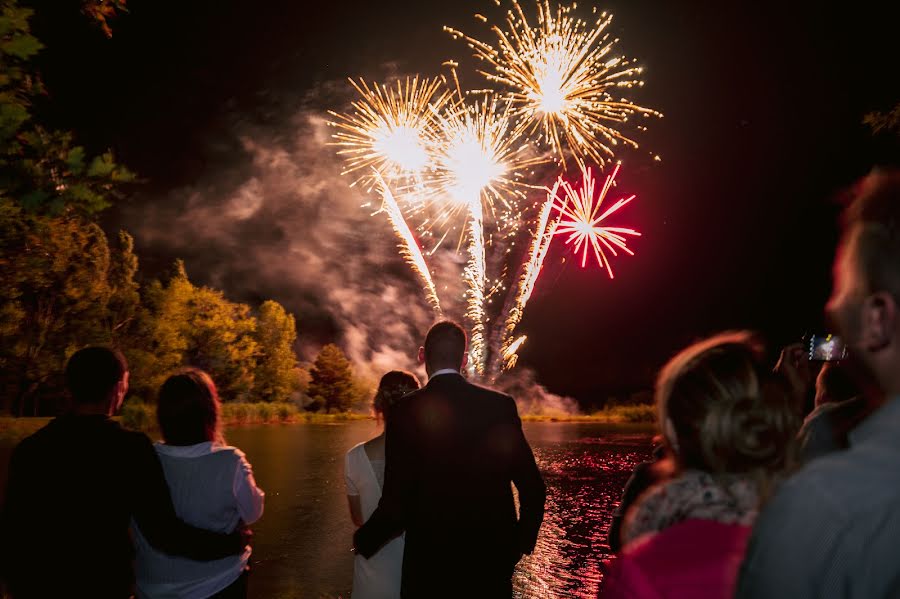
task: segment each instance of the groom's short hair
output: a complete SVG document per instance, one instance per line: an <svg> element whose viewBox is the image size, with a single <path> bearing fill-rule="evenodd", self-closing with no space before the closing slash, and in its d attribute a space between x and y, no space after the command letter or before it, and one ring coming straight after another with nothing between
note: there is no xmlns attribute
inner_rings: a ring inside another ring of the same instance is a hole
<svg viewBox="0 0 900 599"><path fill-rule="evenodd" d="M460 325L452 321L444 320L433 325L429 330L426 336L424 345L425 359L428 364L450 365L461 366L466 349L466 333Z"/></svg>

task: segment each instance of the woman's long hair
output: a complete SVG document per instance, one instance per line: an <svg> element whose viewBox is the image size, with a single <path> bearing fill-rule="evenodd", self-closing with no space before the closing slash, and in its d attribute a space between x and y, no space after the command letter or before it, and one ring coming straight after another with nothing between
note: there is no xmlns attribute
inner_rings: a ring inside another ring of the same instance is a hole
<svg viewBox="0 0 900 599"><path fill-rule="evenodd" d="M170 445L185 446L211 441L225 443L220 428L220 403L215 385L210 376L204 371L197 369L186 369L168 378L163 384L158 394L157 419L165 442Z"/></svg>

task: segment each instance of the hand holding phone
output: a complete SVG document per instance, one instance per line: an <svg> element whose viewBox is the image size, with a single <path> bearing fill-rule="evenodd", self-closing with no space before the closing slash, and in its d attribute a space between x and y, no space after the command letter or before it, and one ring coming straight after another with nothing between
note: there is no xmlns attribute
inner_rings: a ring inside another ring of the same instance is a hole
<svg viewBox="0 0 900 599"><path fill-rule="evenodd" d="M826 362L843 360L847 355L847 349L845 343L838 335L830 334L815 334L810 336L807 344L809 360Z"/></svg>

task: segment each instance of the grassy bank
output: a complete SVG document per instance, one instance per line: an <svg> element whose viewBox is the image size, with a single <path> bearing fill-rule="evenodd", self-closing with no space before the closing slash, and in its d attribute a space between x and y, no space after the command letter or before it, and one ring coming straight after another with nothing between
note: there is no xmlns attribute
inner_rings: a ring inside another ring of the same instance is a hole
<svg viewBox="0 0 900 599"><path fill-rule="evenodd" d="M321 424L345 422L371 418L366 415L347 412L337 413L325 413L309 412L298 409L295 405L286 403L222 403L221 422L225 427L258 424L281 424L304 423ZM156 426L155 406L143 403L135 402L124 405L121 414L122 425L135 430L153 430Z"/></svg>
<svg viewBox="0 0 900 599"><path fill-rule="evenodd" d="M573 414L565 412L547 412L539 414L522 414L522 420L528 422L583 422L609 424L645 424L650 425L655 422L656 415L655 406L646 404L638 404L636 405L623 405L610 407L588 414Z"/></svg>
<svg viewBox="0 0 900 599"><path fill-rule="evenodd" d="M0 443L8 444L17 442L22 439L32 434L47 424L52 419L39 417L25 418L0 417Z"/></svg>

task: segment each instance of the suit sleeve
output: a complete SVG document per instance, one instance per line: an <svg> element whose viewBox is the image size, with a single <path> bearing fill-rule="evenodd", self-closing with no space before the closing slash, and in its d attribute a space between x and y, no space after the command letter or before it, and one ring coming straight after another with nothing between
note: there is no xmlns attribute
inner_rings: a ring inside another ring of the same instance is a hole
<svg viewBox="0 0 900 599"><path fill-rule="evenodd" d="M241 553L245 547L239 533L223 534L197 528L187 525L177 517L160 461L149 440L144 435L136 436L133 448L135 464L133 475L132 497L133 515L143 535L154 548L170 555L177 555L200 561L209 561Z"/></svg>
<svg viewBox="0 0 900 599"><path fill-rule="evenodd" d="M543 518L546 498L546 488L538 468L531 448L524 435L515 402L512 398L508 398L511 422L513 455L512 470L512 480L519 494L520 514L518 525L519 548L522 553L529 554L534 549Z"/></svg>
<svg viewBox="0 0 900 599"><path fill-rule="evenodd" d="M375 554L384 544L404 532L406 525L405 520L413 485L414 467L412 461L413 451L406 423L408 411L402 409L402 403L386 426L385 447L385 475L382 496L376 509L368 520L354 533L354 545L358 553L368 558Z"/></svg>
<svg viewBox="0 0 900 599"><path fill-rule="evenodd" d="M0 510L0 581L7 580L20 568L15 559L17 554L15 550L24 540L24 532L22 523L27 523L29 519L28 503L27 499L28 489L27 475L29 470L23 463L21 446L15 449L10 460L5 499Z"/></svg>

